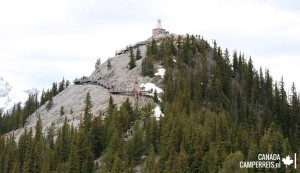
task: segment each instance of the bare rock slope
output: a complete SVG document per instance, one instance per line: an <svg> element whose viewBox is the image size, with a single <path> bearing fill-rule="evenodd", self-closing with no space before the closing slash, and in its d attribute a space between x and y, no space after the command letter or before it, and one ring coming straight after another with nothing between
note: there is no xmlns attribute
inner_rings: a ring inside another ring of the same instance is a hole
<svg viewBox="0 0 300 173"><path fill-rule="evenodd" d="M94 116L104 115L106 111L110 94L108 90L101 86L88 84L83 85L71 85L53 98L53 107L49 110L46 109L47 102L43 105L34 113L28 118L25 127L18 129L7 134L8 135L14 134L17 141L22 133L23 134L26 128L31 128L34 134L35 132L35 126L39 115L43 125L43 131L46 132L53 122L55 129L63 125L65 117L69 123L77 127L80 122L80 120L83 115L84 102L87 92L90 92L92 103L92 112ZM101 77L103 79L109 82L116 87L124 89L131 89L134 87L138 88L141 83L153 82L159 85L162 79L158 76L154 78L145 77L141 76L141 67L142 59L145 57L146 46L140 46L140 48L143 58L135 62L137 66L130 71L127 66L130 58L129 52L110 58L111 68L107 68L107 61L103 63L100 67L94 70L90 77L97 78ZM132 103L136 102L134 96L117 95L112 95L115 103L119 105L128 98L129 98ZM148 98L143 98L139 100L138 106L141 106L152 99ZM65 114L61 117L60 110L62 106L64 108ZM134 53L137 51L134 48Z"/></svg>

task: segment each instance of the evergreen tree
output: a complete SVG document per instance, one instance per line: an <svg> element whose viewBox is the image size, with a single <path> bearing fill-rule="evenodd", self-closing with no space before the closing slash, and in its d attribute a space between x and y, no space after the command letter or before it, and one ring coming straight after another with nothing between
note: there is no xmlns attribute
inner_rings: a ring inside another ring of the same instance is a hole
<svg viewBox="0 0 300 173"><path fill-rule="evenodd" d="M243 154L239 151L237 151L237 152L229 154L226 158L224 164L223 162L222 170L221 168L220 173L225 173L229 172L236 173L246 173L248 172L247 169L241 169L238 164L235 163L237 163L243 160L244 160L244 158Z"/></svg>
<svg viewBox="0 0 300 173"><path fill-rule="evenodd" d="M48 148L50 149L54 149L54 133L55 125L53 122L51 125L47 130L46 143Z"/></svg>
<svg viewBox="0 0 300 173"><path fill-rule="evenodd" d="M12 172L15 173L20 173L21 172L20 168L20 164L18 159L15 159L15 163L14 161Z"/></svg>
<svg viewBox="0 0 300 173"><path fill-rule="evenodd" d="M136 62L134 61L136 61L134 57L133 50L134 49L130 48L130 59L129 64L128 62L129 68L130 70L134 68L135 66L136 68Z"/></svg>
<svg viewBox="0 0 300 173"><path fill-rule="evenodd" d="M147 173L158 172L156 163L155 158L155 153L153 145L151 145L148 152L148 157L146 161L143 166L142 172L145 173Z"/></svg>
<svg viewBox="0 0 300 173"><path fill-rule="evenodd" d="M48 102L46 106L46 109L49 111L53 106L53 98L51 94L49 101L48 99Z"/></svg>
<svg viewBox="0 0 300 173"><path fill-rule="evenodd" d="M77 139L75 138L71 141L73 141L72 143L69 159L69 165L68 172L73 173L79 173L79 167L78 167L80 163L79 164L78 157L78 152Z"/></svg>
<svg viewBox="0 0 300 173"><path fill-rule="evenodd" d="M121 160L118 154L116 153L115 152L113 165L112 169L112 173L118 173L122 172L122 169Z"/></svg>
<svg viewBox="0 0 300 173"><path fill-rule="evenodd" d="M62 92L65 88L66 86L64 78L63 79L63 80L59 83L58 92Z"/></svg>
<svg viewBox="0 0 300 173"><path fill-rule="evenodd" d="M60 111L60 116L63 116L65 113L64 108L65 107L61 106Z"/></svg>
<svg viewBox="0 0 300 173"><path fill-rule="evenodd" d="M78 155L78 160L79 164L78 168L79 172L92 172L94 168L94 161L93 163L94 157L92 145L92 115L90 112L92 106L90 93L88 92L86 96L85 102L84 115L83 120L80 124L78 137L78 143L77 147Z"/></svg>
<svg viewBox="0 0 300 173"><path fill-rule="evenodd" d="M186 173L191 172L190 169L189 164L188 155L184 148L183 149L183 145L182 147L181 145L180 152L177 157L175 162L175 166L174 164L176 170L178 170L178 172Z"/></svg>
<svg viewBox="0 0 300 173"><path fill-rule="evenodd" d="M42 139L43 136L42 131L42 122L39 116L38 119L38 120L35 127L36 132L35 133L35 141L38 142Z"/></svg>
<svg viewBox="0 0 300 173"><path fill-rule="evenodd" d="M53 96L56 96L58 93L58 89L57 84L55 81L52 85L52 87L51 92Z"/></svg>
<svg viewBox="0 0 300 173"><path fill-rule="evenodd" d="M70 127L66 118L62 127L55 128L54 124L47 128L45 137L42 133L42 124L39 116L36 124L34 138L32 130L23 129L25 134L21 134L17 144L13 135L11 137L2 135L25 125L26 119L36 111L43 103L48 111L53 105L53 97L67 86L67 82L53 83L52 88L42 92L40 104L37 95L29 95L23 108L20 103L14 105L11 113L0 113L0 172L94 172L99 171L99 167L94 167L95 159L101 157L101 163L100 172L135 172L134 168L139 164L144 172L259 172L259 169L247 170L238 168L235 162L243 160L256 160L258 153L277 153L284 156L300 151L299 144L300 103L295 84L288 93L282 80L274 83L269 71L255 70L251 58L246 61L242 53L233 52L233 62L230 63L228 50L223 51L216 43L211 47L203 38L187 35L186 37L178 36L176 40L171 36L160 41L158 46L155 41L147 45L146 55L142 62L142 75L147 76L154 75L154 63L161 63L166 69L163 83L164 87L163 99L160 106L164 114L158 121L153 116L153 106L149 103L141 109L134 109L128 98L118 108L110 95L108 109L104 119L100 115L93 118L91 111L92 105L90 93L87 93L84 104L83 115L79 127ZM275 170L265 169L264 172L273 172ZM290 171L282 168L277 172ZM157 102L157 91L154 97Z"/></svg>
<svg viewBox="0 0 300 173"><path fill-rule="evenodd" d="M85 102L84 115L83 119L83 123L84 131L89 139L87 140L91 140L91 133L92 119L93 115L91 114L91 110L92 106L90 93L88 91L86 97Z"/></svg>
<svg viewBox="0 0 300 173"><path fill-rule="evenodd" d="M147 58L143 59L142 64L142 75L145 76L154 77L154 71L153 58L151 54L150 56L146 56L146 57Z"/></svg>
<svg viewBox="0 0 300 173"><path fill-rule="evenodd" d="M111 64L111 60L109 58L107 61L107 68L108 70L111 69L112 65Z"/></svg>
<svg viewBox="0 0 300 173"><path fill-rule="evenodd" d="M68 80L67 79L66 84L65 88L66 88L70 85L70 81Z"/></svg>
<svg viewBox="0 0 300 173"><path fill-rule="evenodd" d="M101 116L100 116L93 118L92 127L92 136L93 152L96 158L100 156L102 153L104 149L104 132L103 128L104 128L102 123Z"/></svg>
<svg viewBox="0 0 300 173"><path fill-rule="evenodd" d="M158 101L157 90L155 88L154 95L153 99L155 103L158 103L159 99Z"/></svg>
<svg viewBox="0 0 300 173"><path fill-rule="evenodd" d="M24 163L22 170L25 172L32 172L36 171L34 170L35 166L34 168L35 153L36 155L35 151L35 147L33 143L32 134L32 130L30 129L29 133L27 137L28 137L27 142L28 140L28 143L26 147L26 152L25 156Z"/></svg>
<svg viewBox="0 0 300 173"><path fill-rule="evenodd" d="M95 65L95 69L99 68L101 64L101 59L99 57L96 61Z"/></svg>
<svg viewBox="0 0 300 173"><path fill-rule="evenodd" d="M140 49L139 48L138 46L136 53L136 60L138 60L142 58Z"/></svg>

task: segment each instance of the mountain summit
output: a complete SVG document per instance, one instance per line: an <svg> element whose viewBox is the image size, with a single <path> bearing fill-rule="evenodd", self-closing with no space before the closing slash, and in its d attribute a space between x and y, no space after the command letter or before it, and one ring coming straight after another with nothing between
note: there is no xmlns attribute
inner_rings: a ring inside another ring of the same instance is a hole
<svg viewBox="0 0 300 173"><path fill-rule="evenodd" d="M153 30L153 36L149 39L132 44L121 50L101 65L98 60L91 75L75 78L73 86L64 80L59 83L53 83L52 88L42 92L40 101L35 95L28 98L24 107L15 109L10 116L0 117L0 132L5 132L6 136L0 136L0 153L0 172L190 172L248 172L248 169L241 169L245 159L257 162L258 153L271 153L286 156L299 152L300 125L300 101L294 84L287 95L283 80L274 83L269 70L255 69L251 57L247 58L241 53L234 51L231 56L227 49L222 49L215 41L211 44L198 35L181 35L169 34L161 25L159 20L157 28ZM265 164L257 164L255 171L268 171ZM288 165L294 162L287 156L283 161ZM285 168L279 165L278 172L286 172Z"/></svg>
<svg viewBox="0 0 300 173"><path fill-rule="evenodd" d="M17 139L25 132L25 128L32 128L34 134L35 132L34 128L38 120L39 116L43 125L43 131L46 132L49 127L54 124L56 130L63 125L65 117L70 125L77 126L82 118L84 106L83 104L87 93L89 92L91 96L92 107L91 108L91 113L96 116L105 116L108 108L108 101L110 96L112 96L116 105L120 107L123 102L128 98L131 103L136 105L140 108L149 102L153 102L151 98L154 94L155 89L160 96L162 93L164 69L160 64L154 64L153 69L156 74L151 77L142 75L142 63L146 56L147 45L148 45L152 42L148 40L143 41L130 45L128 45L126 49L123 49L118 52L115 57L111 57L105 62L98 66L91 74L84 78L95 79L100 79L111 85L116 89L129 91L129 93L121 94L112 93L107 87L90 83L86 83L77 85L75 84L69 86L55 96L53 98L53 104L50 109L47 106L49 101L42 105L27 118L25 126L10 133L8 135L14 134L15 138ZM140 90L142 87L151 93L148 97L142 96L138 100L132 92L134 90ZM139 54L140 58L135 60L135 67L129 70L129 64L131 56L135 56ZM167 36L166 33L161 33L152 38L158 39L157 40ZM158 118L161 112L158 106L155 110L160 113L155 113ZM64 108L64 114L62 117L60 109ZM81 77L76 78L80 79Z"/></svg>

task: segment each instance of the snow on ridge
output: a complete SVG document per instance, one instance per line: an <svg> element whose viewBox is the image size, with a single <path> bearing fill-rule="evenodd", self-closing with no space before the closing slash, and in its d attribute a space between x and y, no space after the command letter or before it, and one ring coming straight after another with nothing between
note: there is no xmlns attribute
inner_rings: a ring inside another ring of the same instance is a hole
<svg viewBox="0 0 300 173"><path fill-rule="evenodd" d="M157 70L159 71L154 74L156 76L161 76L161 78L164 78L165 72L166 70L164 68L160 68Z"/></svg>

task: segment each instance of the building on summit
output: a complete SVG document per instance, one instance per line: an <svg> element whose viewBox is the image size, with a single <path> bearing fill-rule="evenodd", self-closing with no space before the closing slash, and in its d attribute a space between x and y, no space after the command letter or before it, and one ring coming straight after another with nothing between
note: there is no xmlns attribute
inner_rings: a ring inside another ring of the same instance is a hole
<svg viewBox="0 0 300 173"><path fill-rule="evenodd" d="M167 29L163 29L161 23L161 19L158 19L157 21L157 25L155 29L152 30L152 36L153 38L156 37L163 35L168 35L169 33L170 32L165 30Z"/></svg>

